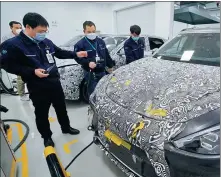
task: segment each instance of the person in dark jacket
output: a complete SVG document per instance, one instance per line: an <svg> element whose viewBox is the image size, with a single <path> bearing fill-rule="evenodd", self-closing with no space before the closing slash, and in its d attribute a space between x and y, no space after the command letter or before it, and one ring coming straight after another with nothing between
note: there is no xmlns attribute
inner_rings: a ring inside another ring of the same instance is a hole
<svg viewBox="0 0 221 177"><path fill-rule="evenodd" d="M51 137L52 135L48 118L49 109L52 104L56 112L58 121L64 134L79 134L80 131L71 127L65 104L65 98L59 78L58 68L56 66L54 57L62 59L68 59L73 58L77 60L80 58L88 56L86 52L80 52L66 51L59 48L50 40L46 38L47 29L49 25L45 18L36 13L27 13L23 19L23 24L25 28L19 35L2 43L0 47L0 59L1 67L7 71L7 72L21 76L23 81L27 83L27 87L32 101L35 108L35 112L37 128L44 140L44 146L54 146L54 143Z"/></svg>
<svg viewBox="0 0 221 177"><path fill-rule="evenodd" d="M134 25L130 27L130 29L131 37L127 40L125 41L124 45L124 49L126 57L126 64L128 64L139 59L144 58L145 42L144 40L143 40L139 37L141 32L141 28L137 25Z"/></svg>
<svg viewBox="0 0 221 177"><path fill-rule="evenodd" d="M111 72L112 72L112 68L114 64L114 63L109 54L108 50L104 41L96 35L96 27L94 23L90 21L85 21L83 24L83 28L85 36L80 41L75 44L74 49L75 47L75 52L82 51L87 51L88 55L88 56L80 60L78 60L84 70L86 82L88 83L88 96L92 95L91 94L94 90L98 82L106 73L106 71Z"/></svg>
<svg viewBox="0 0 221 177"><path fill-rule="evenodd" d="M20 22L15 21L11 21L10 23L9 21L9 24L11 32L9 34L2 37L2 41L0 42L3 42L18 35L22 30L22 26ZM19 95L21 100L24 101L28 101L30 100L28 96L25 93L25 84L22 80L20 76L17 76L17 89L18 95Z"/></svg>

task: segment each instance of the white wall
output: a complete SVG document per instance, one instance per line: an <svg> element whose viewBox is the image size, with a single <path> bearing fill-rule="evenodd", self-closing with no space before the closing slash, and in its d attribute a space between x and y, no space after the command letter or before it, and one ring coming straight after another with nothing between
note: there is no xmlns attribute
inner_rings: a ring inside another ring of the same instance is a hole
<svg viewBox="0 0 221 177"><path fill-rule="evenodd" d="M174 2L155 2L155 35L158 36L162 37L165 39L173 38L172 37L174 17Z"/></svg>
<svg viewBox="0 0 221 177"><path fill-rule="evenodd" d="M132 24L130 25L136 24L135 22L137 21L137 24L146 24L143 22L147 22L145 23L149 25L146 28L149 30L142 30L149 33L146 34L154 35L166 38L170 37L169 36L169 31L173 31L170 28L172 24L173 14L173 4L174 3L170 2L117 2L113 4L112 9L112 10L116 12L116 11L118 12L114 14L113 23L114 29L117 29L119 19L117 19L117 14L119 12L124 11L128 11L128 16L124 18L121 22L121 24L125 24L127 27L130 22ZM146 10L146 13L142 11L145 6L147 6L148 3L149 3L149 6L153 9L149 10ZM135 12L135 8L136 9L140 8L140 13L139 15L139 11L135 14L130 14L129 12ZM122 31L118 31L119 34ZM128 30L129 32L129 27Z"/></svg>
<svg viewBox="0 0 221 177"><path fill-rule="evenodd" d="M112 10L115 11L122 10L126 8L132 7L138 5L145 3L143 2L114 2L112 5Z"/></svg>
<svg viewBox="0 0 221 177"><path fill-rule="evenodd" d="M180 22L174 21L173 26L173 34L171 35L176 36L178 34L179 34L180 31L184 29L188 28L188 24Z"/></svg>
<svg viewBox="0 0 221 177"><path fill-rule="evenodd" d="M144 4L130 8L125 9L117 11L116 14L116 28L117 34L130 34L130 26L135 24L140 26L142 30L142 34L147 34L154 35L155 29L155 17L154 19L155 13L155 3L146 3Z"/></svg>
<svg viewBox="0 0 221 177"><path fill-rule="evenodd" d="M48 21L50 26L48 38L52 39L55 44L59 45L64 43L74 36L83 33L83 27L82 25L85 20L89 20L93 21L96 25L98 30L102 33L113 33L113 29L110 23L113 18L113 13L111 9L111 4L105 4L90 2L1 2L1 35L5 35L5 34L9 33L9 27L8 23L13 20L21 22L24 15L28 12L35 12L39 13L45 17ZM57 27L52 27L52 21L57 20Z"/></svg>

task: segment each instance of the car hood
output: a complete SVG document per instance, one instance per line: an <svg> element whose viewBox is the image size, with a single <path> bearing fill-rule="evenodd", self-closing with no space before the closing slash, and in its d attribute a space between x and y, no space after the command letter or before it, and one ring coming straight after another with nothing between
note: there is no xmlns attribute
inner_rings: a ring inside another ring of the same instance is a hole
<svg viewBox="0 0 221 177"><path fill-rule="evenodd" d="M106 95L111 101L124 108L150 119L163 120L174 122L184 122L218 108L220 105L220 67L186 63L152 58L146 58L122 67L117 70L111 75L104 78L103 83L104 91ZM95 91L96 95L100 94Z"/></svg>
<svg viewBox="0 0 221 177"><path fill-rule="evenodd" d="M165 158L164 148L164 144L184 131L185 135L185 127L199 116L216 109L220 107L220 68L211 66L185 63L165 60L152 58L144 58L116 70L111 74L101 79L95 89L90 98L91 106L94 113L94 118L97 118L97 128L99 137L103 143L108 143L110 139L118 145L122 145L125 143L121 139L142 149L146 154L157 173L159 172L158 176L164 176L169 177L170 173L169 166ZM204 122L201 121L200 127Z"/></svg>

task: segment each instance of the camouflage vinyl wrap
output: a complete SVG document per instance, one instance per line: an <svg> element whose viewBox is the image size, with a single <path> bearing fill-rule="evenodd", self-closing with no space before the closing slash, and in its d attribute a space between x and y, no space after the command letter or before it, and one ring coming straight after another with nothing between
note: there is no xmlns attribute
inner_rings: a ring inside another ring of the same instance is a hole
<svg viewBox="0 0 221 177"><path fill-rule="evenodd" d="M70 100L78 100L80 97L80 86L82 81L84 77L83 68L82 70L81 65L75 64L77 65L68 66L59 68L60 78L61 84L65 95L65 99Z"/></svg>
<svg viewBox="0 0 221 177"><path fill-rule="evenodd" d="M216 109L220 107L220 67L192 64L165 60L153 58L144 58L118 69L112 74L101 79L90 99L95 109L96 114L98 114L99 135L105 145L107 140L104 136L104 132L108 129L116 134L126 141L144 150L147 156L155 170L157 176L162 177L170 177L170 171L164 155L164 144L182 131L189 120ZM144 127L134 133L134 131L141 121L144 123Z"/></svg>
<svg viewBox="0 0 221 177"><path fill-rule="evenodd" d="M61 81L62 87L64 91L65 95L65 99L70 100L78 100L80 97L80 89L81 81L82 83L84 77L83 72L83 70L80 65L75 62L74 59L56 59L56 63L59 68L59 72L61 77ZM123 49L124 43L123 41L120 45L119 45L113 50L110 53L111 58L116 62L116 66L113 69L115 70L120 67L126 64L126 57L124 56L120 56L116 53L120 50ZM145 40L145 45L146 50L145 52L145 56L150 55L148 52L150 52L150 49L148 37L146 35ZM62 49L73 51L73 47L62 47ZM64 66L67 65L71 65L69 64L74 64L71 66Z"/></svg>

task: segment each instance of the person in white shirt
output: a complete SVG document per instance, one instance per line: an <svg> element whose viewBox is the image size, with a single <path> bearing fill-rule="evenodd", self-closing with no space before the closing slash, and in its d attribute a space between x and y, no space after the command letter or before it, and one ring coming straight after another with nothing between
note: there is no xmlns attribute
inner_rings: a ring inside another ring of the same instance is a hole
<svg viewBox="0 0 221 177"><path fill-rule="evenodd" d="M21 23L20 23L16 21L11 21L9 24L11 32L8 34L2 37L2 41L0 42L3 42L9 39L14 37L19 34L22 30L22 26ZM20 76L17 76L17 87L18 93L22 101L28 101L30 100L29 97L26 96L25 91L25 84L22 80Z"/></svg>

